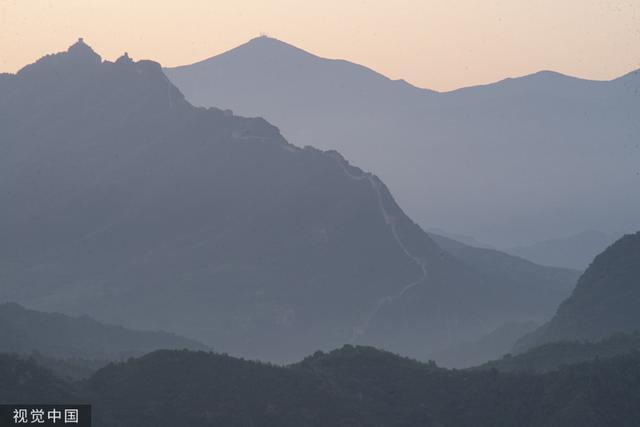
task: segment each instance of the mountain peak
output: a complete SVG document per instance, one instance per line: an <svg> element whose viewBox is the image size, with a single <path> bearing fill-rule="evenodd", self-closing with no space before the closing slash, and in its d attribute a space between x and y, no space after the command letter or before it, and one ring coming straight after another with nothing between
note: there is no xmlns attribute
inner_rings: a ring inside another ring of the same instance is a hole
<svg viewBox="0 0 640 427"><path fill-rule="evenodd" d="M95 108L106 108L103 102L114 102L111 108L120 109L129 106L136 109L136 114L155 114L175 108L183 108L188 105L180 91L168 81L159 64L148 60L133 61L126 52L116 62L104 60L81 38L65 50L45 56L20 70L16 76L25 87L37 88L40 98L49 97L69 109L87 109L86 104L92 103L97 99L101 100ZM66 96L67 90L80 95L62 99L56 98ZM115 91L121 91L119 97L114 97Z"/></svg>
<svg viewBox="0 0 640 427"><path fill-rule="evenodd" d="M83 38L79 38L76 42L69 47L66 51L47 55L41 58L34 63L26 66L17 73L20 74L25 74L45 72L50 69L54 68L75 69L83 69L93 67L102 64L102 58L85 42Z"/></svg>
<svg viewBox="0 0 640 427"><path fill-rule="evenodd" d="M315 55L293 45L275 38L266 35L263 35L253 38L243 44L226 51L221 54L203 60L190 65L208 64L216 61L220 58L241 58L244 64L248 61L266 61L271 62L276 58L280 61L300 60L302 58L312 58L321 59ZM175 69L179 69L190 66L189 65L175 67Z"/></svg>
<svg viewBox="0 0 640 427"><path fill-rule="evenodd" d="M73 49L88 49L92 50L92 48L85 42L83 37L79 37L77 41L72 45L68 48L69 51Z"/></svg>
<svg viewBox="0 0 640 427"><path fill-rule="evenodd" d="M317 56L293 45L275 38L266 35L262 35L252 39L240 46L227 52L227 53L249 51L263 55L270 56L278 55L280 56L284 55L316 57Z"/></svg>
<svg viewBox="0 0 640 427"><path fill-rule="evenodd" d="M258 44L265 45L280 46L295 47L287 43L276 38L265 35L260 35L249 40L246 44Z"/></svg>
<svg viewBox="0 0 640 427"><path fill-rule="evenodd" d="M89 45L85 43L84 39L81 36L77 41L77 42L70 46L66 52L69 57L75 60L81 61L89 63L100 63L102 59Z"/></svg>
<svg viewBox="0 0 640 427"><path fill-rule="evenodd" d="M260 42L267 43L284 43L279 40L273 37L271 37L265 34L260 34L262 35L253 38L248 41L256 43Z"/></svg>
<svg viewBox="0 0 640 427"><path fill-rule="evenodd" d="M117 64L130 64L134 62L127 52L124 53L124 54L119 57L116 61Z"/></svg>

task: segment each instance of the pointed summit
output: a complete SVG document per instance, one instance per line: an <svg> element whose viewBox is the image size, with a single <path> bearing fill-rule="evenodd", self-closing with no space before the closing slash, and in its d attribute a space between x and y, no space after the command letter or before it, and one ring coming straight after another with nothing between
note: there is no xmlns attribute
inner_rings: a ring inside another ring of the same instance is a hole
<svg viewBox="0 0 640 427"><path fill-rule="evenodd" d="M272 37L263 34L257 37L252 38L247 42L243 45L254 45L271 46L275 46L291 48L302 51L304 50L293 45Z"/></svg>
<svg viewBox="0 0 640 427"><path fill-rule="evenodd" d="M44 56L34 63L26 66L17 74L41 73L40 72L46 73L52 69L80 70L97 66L102 63L102 58L85 42L83 38L79 38L76 43L70 46L66 51Z"/></svg>
<svg viewBox="0 0 640 427"><path fill-rule="evenodd" d="M129 55L128 52L126 52L116 60L117 65L118 64L131 64L134 62Z"/></svg>
<svg viewBox="0 0 640 427"><path fill-rule="evenodd" d="M77 42L70 46L67 51L67 55L74 61L79 61L93 64L100 63L102 59L89 45L85 43L84 39L80 37Z"/></svg>
<svg viewBox="0 0 640 427"><path fill-rule="evenodd" d="M268 62L275 60L284 61L288 64L292 62L299 63L305 63L309 61L316 61L322 59L315 55L298 47L275 38L264 35L252 39L245 43L233 49L222 54L221 56L226 56L243 58L243 60L249 60L252 58Z"/></svg>
<svg viewBox="0 0 640 427"><path fill-rule="evenodd" d="M14 77L21 82L24 88L30 87L38 91L41 99L48 98L50 104L58 103L69 109L87 109L87 105L99 101L100 108L107 108L105 103L111 103L109 108L120 111L135 102L137 109L130 114L165 114L170 110L178 108L190 108L179 90L168 81L159 64L150 60L133 61L126 52L115 62L104 60L81 38L64 51L46 56L20 70ZM73 98L65 94L74 93Z"/></svg>

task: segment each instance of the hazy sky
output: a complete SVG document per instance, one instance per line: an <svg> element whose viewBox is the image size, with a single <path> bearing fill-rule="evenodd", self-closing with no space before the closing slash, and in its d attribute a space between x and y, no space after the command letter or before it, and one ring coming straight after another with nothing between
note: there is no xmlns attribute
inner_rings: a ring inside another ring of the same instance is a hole
<svg viewBox="0 0 640 427"><path fill-rule="evenodd" d="M370 67L392 78L403 78L419 86L443 90L487 82L547 69L592 79L609 79L640 67L640 0L612 1L588 0L326 0L311 1L291 0L176 0L0 0L0 71L13 72L47 53L63 50L81 36L106 59L114 59L126 50L134 59L150 58L169 66L194 62L230 49L263 32L321 56L347 59Z"/></svg>

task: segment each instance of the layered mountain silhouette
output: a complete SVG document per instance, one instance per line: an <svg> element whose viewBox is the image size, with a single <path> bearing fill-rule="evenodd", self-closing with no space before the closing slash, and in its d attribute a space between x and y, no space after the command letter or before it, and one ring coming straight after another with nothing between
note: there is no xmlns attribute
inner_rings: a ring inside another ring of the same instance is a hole
<svg viewBox="0 0 640 427"><path fill-rule="evenodd" d="M562 300L573 290L581 272L577 270L558 267L543 267L528 260L493 249L475 247L441 235L430 233L428 234L439 246L492 283L503 283L506 288L509 283L524 289L533 288L546 289L538 295L542 298L536 305L543 306L546 295L555 293Z"/></svg>
<svg viewBox="0 0 640 427"><path fill-rule="evenodd" d="M127 357L138 356L160 349L180 349L207 350L206 345L166 332L136 331L121 327L102 324L88 317L72 317L54 313L47 313L29 310L15 303L0 304L0 352L11 353L28 354L35 351L48 357L61 358L78 358L104 360L119 360Z"/></svg>
<svg viewBox="0 0 640 427"><path fill-rule="evenodd" d="M543 344L527 351L516 355L509 353L505 354L501 359L491 361L480 366L476 369L494 369L504 372L548 372L557 370L564 366L590 361L612 358L640 352L640 331L631 333L617 333L607 338L597 341L559 341Z"/></svg>
<svg viewBox="0 0 640 427"><path fill-rule="evenodd" d="M479 426L571 427L630 426L640 418L637 396L640 391L640 355L636 353L566 367L544 374L518 373L502 373L495 370L447 370L366 347L346 346L330 353L318 352L295 365L280 367L210 353L182 351L161 351L103 368L84 382L70 382L59 379L30 360L0 354L0 401L21 403L25 399L52 402L91 402L93 423L97 427L124 426L157 427L182 425L197 426L369 426L373 425L396 426L454 427Z"/></svg>
<svg viewBox="0 0 640 427"><path fill-rule="evenodd" d="M0 268L3 285L1 299L20 302L34 309L93 316L100 321L143 329L162 329L197 339L224 352L275 361L295 360L319 348L334 348L348 342L372 344L419 358L459 340L477 337L508 321L547 317L569 285L559 282L560 292L553 284L498 280L481 272L440 247L404 214L380 179L349 164L338 153L290 145L275 127L260 118L240 118L228 110L192 107L165 76L157 62L132 60L126 54L114 62L103 61L82 39L66 52L47 56L16 73L0 78L0 151Z"/></svg>
<svg viewBox="0 0 640 427"><path fill-rule="evenodd" d="M520 338L536 329L540 324L530 321L528 322L514 322L506 323L485 335L475 340L457 343L445 349L438 351L430 355L430 359L436 361L443 360L446 367L453 368L468 368L480 365L489 361L497 360L511 353L514 345Z"/></svg>
<svg viewBox="0 0 640 427"><path fill-rule="evenodd" d="M520 350L555 341L570 340L579 340L594 341L606 338L615 333L640 331L640 313L637 308L640 301L640 232L624 236L599 255L595 259L579 280L571 296L562 303L553 317L549 322L519 341L516 348Z"/></svg>
<svg viewBox="0 0 640 427"><path fill-rule="evenodd" d="M616 240L608 234L592 230L569 236L546 240L528 245L506 249L506 251L541 265L550 265L565 266L581 270L585 270L594 258Z"/></svg>
<svg viewBox="0 0 640 427"><path fill-rule="evenodd" d="M613 223L617 229L636 230L640 216L640 178L638 174L640 129L640 73L634 72L613 81L587 81L547 71L490 84L443 93L417 88L403 81L389 79L365 67L345 61L320 58L288 44L268 37L260 37L222 54L192 65L164 69L167 75L194 105L223 107L248 116L262 116L282 129L286 137L299 144L337 150L362 167L374 171L385 181L407 213L421 225L466 233L497 247L509 247L540 240L540 236L554 237L596 228L610 233ZM555 260L549 264L574 267Z"/></svg>

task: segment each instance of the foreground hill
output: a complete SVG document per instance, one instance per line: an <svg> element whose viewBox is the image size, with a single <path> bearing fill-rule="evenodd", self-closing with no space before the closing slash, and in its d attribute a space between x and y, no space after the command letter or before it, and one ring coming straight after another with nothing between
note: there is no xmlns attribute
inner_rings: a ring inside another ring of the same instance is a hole
<svg viewBox="0 0 640 427"><path fill-rule="evenodd" d="M580 278L573 293L561 304L556 313L550 321L518 342L516 349L521 350L550 342L566 340L599 340L618 332L632 332L640 330L640 312L638 308L640 301L640 232L630 235L625 235L599 255L595 259Z"/></svg>
<svg viewBox="0 0 640 427"><path fill-rule="evenodd" d="M83 383L71 383L58 380L27 361L0 356L0 398L4 402L15 402L26 396L39 397L48 401L65 401L73 399L92 403L95 427L159 427L180 425L199 426L420 426L430 427L445 426L601 427L634 426L640 419L640 353L635 353L604 360L570 366L546 374L502 373L495 370L447 370L365 347L348 346L327 354L319 352L296 365L279 367L208 353L180 351L162 351L104 368Z"/></svg>
<svg viewBox="0 0 640 427"><path fill-rule="evenodd" d="M385 181L408 214L422 225L471 235L501 248L589 229L609 231L612 224L623 229L637 229L640 216L640 188L638 176L640 128L638 124L640 73L636 72L608 82L583 80L547 71L486 85L439 93L415 87L401 80L391 80L365 67L347 61L324 59L272 38L260 37L229 51L197 63L165 70L167 75L194 105L223 107L248 116L262 116L281 128L286 136L299 144L337 150L360 166L375 171ZM550 264L571 267L558 261Z"/></svg>
<svg viewBox="0 0 640 427"><path fill-rule="evenodd" d="M0 205L8 208L0 210L0 268L3 284L0 297L38 309L91 316L101 321L142 329L161 329L189 336L233 354L273 361L297 360L318 348L334 348L346 342L368 343L419 357L463 339L472 339L508 321L544 316L557 302L558 292L540 282L519 286L483 276L440 247L404 214L380 179L347 163L338 153L292 146L267 121L234 116L230 111L192 107L163 74L159 64L149 61L133 62L126 54L114 62L105 61L81 40L65 52L45 57L14 74L0 78L0 127L2 131L0 166Z"/></svg>
<svg viewBox="0 0 640 427"><path fill-rule="evenodd" d="M5 404L24 404L32 402L48 402L53 404L60 403L84 403L89 401L82 397L77 385L59 378L51 372L38 364L34 360L15 355L0 354L0 403ZM9 420L0 420L7 425Z"/></svg>
<svg viewBox="0 0 640 427"><path fill-rule="evenodd" d="M72 317L55 313L47 313L29 310L17 304L7 303L0 305L0 352L25 354L35 351L49 357L60 358L77 358L107 360L117 360L132 356L138 356L159 349L181 349L204 350L208 348L202 344L176 335L163 332L138 331L130 330L121 327L102 324L88 317Z"/></svg>

